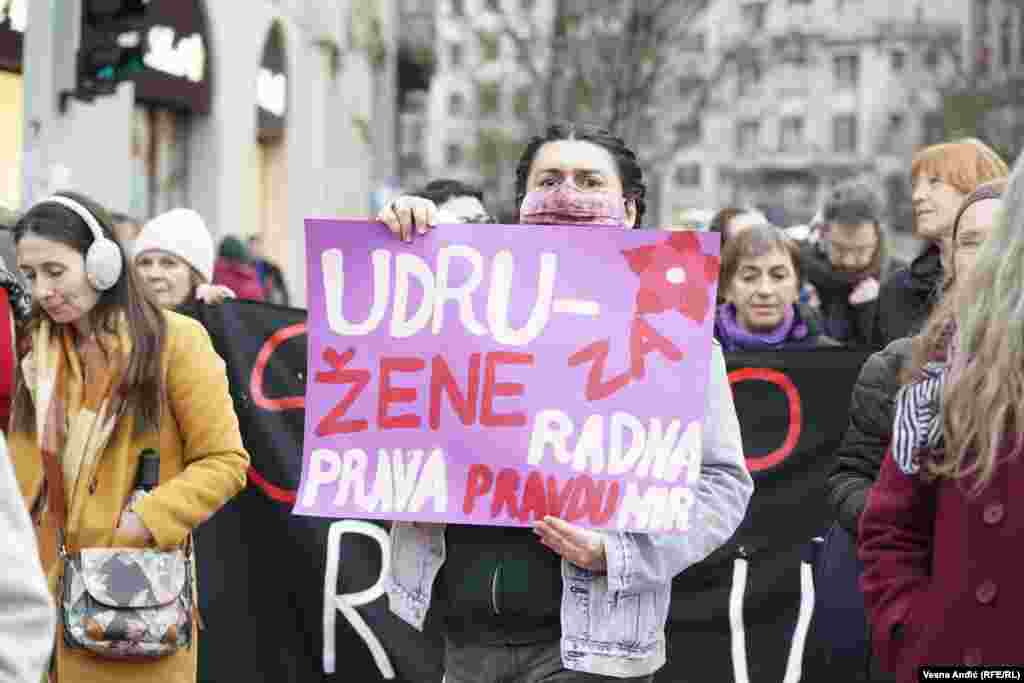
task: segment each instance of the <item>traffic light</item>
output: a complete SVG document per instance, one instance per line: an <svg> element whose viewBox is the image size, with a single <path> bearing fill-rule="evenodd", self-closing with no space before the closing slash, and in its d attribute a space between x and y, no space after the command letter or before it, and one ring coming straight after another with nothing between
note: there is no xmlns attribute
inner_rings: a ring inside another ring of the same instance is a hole
<svg viewBox="0 0 1024 683"><path fill-rule="evenodd" d="M96 96L113 94L119 82L144 68L143 57L146 51L146 34L144 27L149 0L84 0L82 8L81 36L77 59L77 84L75 96L89 100Z"/></svg>

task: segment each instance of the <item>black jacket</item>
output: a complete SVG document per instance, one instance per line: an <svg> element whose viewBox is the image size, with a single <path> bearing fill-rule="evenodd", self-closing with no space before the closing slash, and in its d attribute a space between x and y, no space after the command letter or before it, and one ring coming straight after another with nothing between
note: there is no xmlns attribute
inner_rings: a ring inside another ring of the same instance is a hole
<svg viewBox="0 0 1024 683"><path fill-rule="evenodd" d="M802 249L801 258L806 280L813 285L821 302L819 310L824 326L823 332L841 344L853 348L872 347L878 309L878 298L855 306L849 302L849 297L860 279L836 271L825 253L815 244L805 244ZM889 273L906 268L906 263L886 257L882 267L880 279L885 280Z"/></svg>
<svg viewBox="0 0 1024 683"><path fill-rule="evenodd" d="M850 409L850 423L837 452L837 462L828 480L828 495L839 523L856 539L858 533L858 523L866 502L868 491L878 476L883 458L890 445L893 430L894 398L901 385L899 377L912 352L912 339L904 338L893 342L884 349L871 355L862 368L852 393Z"/></svg>
<svg viewBox="0 0 1024 683"><path fill-rule="evenodd" d="M944 274L938 245L932 244L907 267L894 271L882 284L878 300L878 309L873 344L880 348L897 339L910 336L919 332L940 296Z"/></svg>

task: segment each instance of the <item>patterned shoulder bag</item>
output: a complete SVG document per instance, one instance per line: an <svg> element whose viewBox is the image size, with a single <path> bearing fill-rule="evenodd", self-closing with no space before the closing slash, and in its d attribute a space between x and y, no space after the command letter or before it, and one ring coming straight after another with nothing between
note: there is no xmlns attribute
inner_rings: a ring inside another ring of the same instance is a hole
<svg viewBox="0 0 1024 683"><path fill-rule="evenodd" d="M145 548L86 548L69 554L64 543L65 510L62 499L58 504L59 550L63 565L62 585L59 607L65 645L69 648L86 650L106 658L132 660L164 657L191 646L194 592L191 536L183 548L167 551ZM56 488L63 492L62 468L55 466Z"/></svg>

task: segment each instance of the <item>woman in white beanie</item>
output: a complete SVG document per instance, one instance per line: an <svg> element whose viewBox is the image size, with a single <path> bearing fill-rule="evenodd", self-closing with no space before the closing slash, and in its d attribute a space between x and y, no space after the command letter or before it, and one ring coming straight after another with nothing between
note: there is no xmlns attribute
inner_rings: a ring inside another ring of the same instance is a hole
<svg viewBox="0 0 1024 683"><path fill-rule="evenodd" d="M235 298L235 293L228 287L211 285L214 262L214 248L212 238L202 217L192 209L176 208L157 216L145 224L134 244L134 263L139 274L148 287L157 304L165 308L176 308L198 299L206 303L219 303L226 298Z"/></svg>

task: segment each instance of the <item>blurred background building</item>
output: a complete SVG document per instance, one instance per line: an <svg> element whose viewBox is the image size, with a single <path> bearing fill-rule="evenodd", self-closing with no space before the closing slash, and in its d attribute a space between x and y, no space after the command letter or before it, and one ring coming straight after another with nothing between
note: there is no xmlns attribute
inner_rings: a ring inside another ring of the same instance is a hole
<svg viewBox="0 0 1024 683"><path fill-rule="evenodd" d="M511 171L526 136L551 117L589 120L613 127L639 149L649 182L649 225L678 225L726 204L757 205L779 224L792 225L809 221L831 184L850 175L872 175L888 199L891 223L897 231L910 229L909 160L920 146L963 135L979 135L1011 158L1020 151L1024 0L680 0L674 3L537 0L401 0L399 50L399 148L402 186L413 188L432 176L451 175L483 185L499 214L513 212ZM602 60L621 65L618 72L587 67ZM607 92L625 93L616 101L595 101Z"/></svg>
<svg viewBox="0 0 1024 683"><path fill-rule="evenodd" d="M141 61L109 93L93 97L82 88L82 46L88 43L91 0L0 0L0 202L12 208L24 207L54 189L73 188L90 194L112 209L142 221L175 206L193 207L205 217L217 241L221 236L263 234L266 250L278 260L296 303L305 305L303 218L313 215L367 217L374 191L395 176L395 4L390 0L149 0L143 24L118 35L124 45L142 39Z"/></svg>

